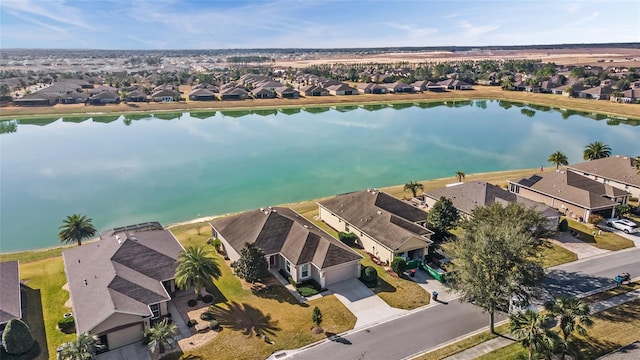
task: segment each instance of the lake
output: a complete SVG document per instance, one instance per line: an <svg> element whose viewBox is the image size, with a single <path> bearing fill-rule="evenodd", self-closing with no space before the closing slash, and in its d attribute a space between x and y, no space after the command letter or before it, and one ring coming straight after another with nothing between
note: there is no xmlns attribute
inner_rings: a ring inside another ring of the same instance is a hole
<svg viewBox="0 0 640 360"><path fill-rule="evenodd" d="M548 166L547 157L556 150L564 151L570 162L582 161L582 151L589 142L602 141L611 146L614 154L640 155L640 126L634 121L510 102L477 100L461 102L325 107L301 109L219 111L149 115L90 115L45 119L20 119L1 123L0 148L0 251L5 252L60 245L56 235L62 220L71 213L82 213L92 218L97 230L149 221L159 221L165 225L195 218L305 200L372 187L382 187L416 180L453 176L457 170L470 173Z"/></svg>

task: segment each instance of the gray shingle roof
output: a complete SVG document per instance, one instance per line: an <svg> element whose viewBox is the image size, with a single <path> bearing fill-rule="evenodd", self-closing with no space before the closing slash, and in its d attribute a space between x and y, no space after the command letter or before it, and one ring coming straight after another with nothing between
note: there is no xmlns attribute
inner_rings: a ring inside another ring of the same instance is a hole
<svg viewBox="0 0 640 360"><path fill-rule="evenodd" d="M442 197L448 198L458 210L470 215L474 208L479 207L487 206L497 202L506 203L517 202L529 207L533 207L545 216L558 216L557 211L552 209L546 205L522 197L494 185L481 181L473 181L426 192L424 195L436 200Z"/></svg>
<svg viewBox="0 0 640 360"><path fill-rule="evenodd" d="M77 331L81 332L90 331L110 316L117 312L138 315L143 317L151 315L148 305L170 300L161 282L174 278L177 258L183 248L169 231L147 226L131 226L101 233L101 240L70 249L63 253L64 266L69 285Z"/></svg>
<svg viewBox="0 0 640 360"><path fill-rule="evenodd" d="M253 243L264 251L265 255L280 253L296 266L310 262L318 268L321 269L357 260L362 257L317 227L299 214L288 208L278 207L272 208L258 209L235 215L217 218L210 222L211 226L224 238L238 254L246 242Z"/></svg>
<svg viewBox="0 0 640 360"><path fill-rule="evenodd" d="M388 248L396 250L411 238L420 238L430 243L425 237L430 237L434 232L413 223L426 221L427 213L386 193L375 190L364 190L357 192L342 194L330 199L319 202L320 205L366 233Z"/></svg>
<svg viewBox="0 0 640 360"><path fill-rule="evenodd" d="M618 204L614 201L604 196L617 197L631 194L619 189L614 188L607 184L603 184L573 172L558 171L531 176L533 177L520 179L516 183L540 193L578 205L586 209L591 209L610 208Z"/></svg>
<svg viewBox="0 0 640 360"><path fill-rule="evenodd" d="M19 272L19 266L17 261L1 262L0 265L0 324L6 323L13 318L22 318Z"/></svg>
<svg viewBox="0 0 640 360"><path fill-rule="evenodd" d="M588 161L570 165L567 168L578 173L586 173L613 180L638 187L640 187L640 176L634 168L634 159L627 156L616 155L610 157Z"/></svg>

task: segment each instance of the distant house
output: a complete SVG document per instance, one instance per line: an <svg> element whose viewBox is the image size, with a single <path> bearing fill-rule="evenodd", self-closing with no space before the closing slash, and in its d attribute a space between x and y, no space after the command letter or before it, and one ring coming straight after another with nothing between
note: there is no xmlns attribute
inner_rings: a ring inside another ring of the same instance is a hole
<svg viewBox="0 0 640 360"><path fill-rule="evenodd" d="M411 84L413 87L415 92L416 91L421 92L428 91L437 92L446 91L447 87L447 86L436 83L431 81L421 80L422 81L417 81Z"/></svg>
<svg viewBox="0 0 640 360"><path fill-rule="evenodd" d="M622 102L623 103L636 104L640 102L640 89L636 88L634 89L629 89L622 92L622 96L617 97L611 96L611 100L614 101Z"/></svg>
<svg viewBox="0 0 640 360"><path fill-rule="evenodd" d="M326 96L330 95L328 90L318 85L309 85L301 88L300 89L300 95L304 97L321 96Z"/></svg>
<svg viewBox="0 0 640 360"><path fill-rule="evenodd" d="M338 84L332 85L326 87L326 90L328 90L329 94L337 96L350 95L358 95L358 90L346 84L342 83Z"/></svg>
<svg viewBox="0 0 640 360"><path fill-rule="evenodd" d="M437 83L439 85L444 86L448 89L459 90L471 90L473 89L472 85L465 82L461 80L447 79L448 80L444 80Z"/></svg>
<svg viewBox="0 0 640 360"><path fill-rule="evenodd" d="M126 98L128 102L143 102L147 101L147 95L144 91L140 90L135 90L131 91L126 94Z"/></svg>
<svg viewBox="0 0 640 360"><path fill-rule="evenodd" d="M219 96L220 100L243 100L248 98L248 94L246 90L241 87L235 86L231 86L229 87L223 88L218 96Z"/></svg>
<svg viewBox="0 0 640 360"><path fill-rule="evenodd" d="M216 94L212 91L206 88L198 88L200 89L195 89L191 91L188 95L188 98L193 101L209 101L216 100Z"/></svg>
<svg viewBox="0 0 640 360"><path fill-rule="evenodd" d="M610 96L613 91L611 87L607 86L597 86L595 87L589 88L578 92L578 97L587 99L600 100L609 100Z"/></svg>
<svg viewBox="0 0 640 360"><path fill-rule="evenodd" d="M498 186L481 181L470 182L453 184L444 188L426 192L423 196L425 205L430 208L442 197L450 199L455 208L459 210L463 217L470 217L473 210L477 207L482 207L491 205L495 203L499 203L504 206L510 203L519 203L529 208L533 208L546 218L550 228L554 228L558 225L560 216L558 211L542 203L533 201L510 192Z"/></svg>
<svg viewBox="0 0 640 360"><path fill-rule="evenodd" d="M242 249L246 243L253 243L264 252L271 271L283 270L297 282L313 279L323 288L339 282L360 277L360 264L361 256L339 241L327 234L302 216L289 208L277 207L273 208L269 207L250 211L235 215L216 218L210 222L214 238L220 239L229 258L233 261L239 260Z"/></svg>
<svg viewBox="0 0 640 360"><path fill-rule="evenodd" d="M509 180L509 191L525 198L542 203L557 209L566 216L581 222L587 222L590 215L595 214L608 218L615 216L615 207L620 204L626 204L631 195L629 192L595 181L571 171L557 171L535 175L515 181Z"/></svg>
<svg viewBox="0 0 640 360"><path fill-rule="evenodd" d="M629 156L618 155L609 157L568 165L566 170L588 177L588 178L631 193L633 197L640 198L640 175L634 167L635 163L635 159Z"/></svg>
<svg viewBox="0 0 640 360"><path fill-rule="evenodd" d="M88 94L93 95L99 94L105 92L113 92L117 93L119 89L109 86L102 85L88 90Z"/></svg>
<svg viewBox="0 0 640 360"><path fill-rule="evenodd" d="M21 319L23 315L22 310L22 302L19 273L19 265L17 261L1 262L0 265L0 284L2 291L0 291L0 335L1 335L7 323L12 319Z"/></svg>
<svg viewBox="0 0 640 360"><path fill-rule="evenodd" d="M54 105L58 103L65 104L85 103L89 97L89 93L82 92L82 85L75 81L63 80L64 81L57 82L49 86L31 94L28 94L19 99L14 100L14 105L19 106L43 106Z"/></svg>
<svg viewBox="0 0 640 360"><path fill-rule="evenodd" d="M101 234L99 241L66 250L62 254L72 305L77 334L88 332L99 337L102 343L110 350L143 340L143 331L168 314L168 303L176 290L175 281L175 273L178 255L184 249L169 231L163 229L159 223L152 222L111 229Z"/></svg>
<svg viewBox="0 0 640 360"><path fill-rule="evenodd" d="M93 105L115 104L120 102L120 97L117 91L104 91L89 97L88 102Z"/></svg>
<svg viewBox="0 0 640 360"><path fill-rule="evenodd" d="M269 88L260 87L258 88L254 88L251 92L252 97L256 99L259 99L276 98L276 92Z"/></svg>
<svg viewBox="0 0 640 360"><path fill-rule="evenodd" d="M425 227L427 214L423 211L390 195L375 189L361 191L339 195L333 198L319 202L319 215L321 220L336 230L355 234L358 238L358 243L368 252L389 263L398 255L407 259L423 259L427 252L427 248L433 242L429 239L434 233Z"/></svg>
<svg viewBox="0 0 640 360"><path fill-rule="evenodd" d="M357 87L358 91L362 94L383 94L387 93L387 89L385 86L373 83L361 83L357 85Z"/></svg>
<svg viewBox="0 0 640 360"><path fill-rule="evenodd" d="M285 99L295 99L299 98L300 94L300 92L290 87L284 86L282 86L274 89L275 92L277 96L277 97Z"/></svg>
<svg viewBox="0 0 640 360"><path fill-rule="evenodd" d="M180 99L180 94L178 91L170 89L171 88L164 88L166 89L155 90L157 91L152 92L151 96L150 96L153 101L158 102L170 102L179 101Z"/></svg>
<svg viewBox="0 0 640 360"><path fill-rule="evenodd" d="M415 91L413 86L411 85L406 84L400 81L396 81L396 82L389 84L385 84L386 87L388 92L395 93L410 93Z"/></svg>

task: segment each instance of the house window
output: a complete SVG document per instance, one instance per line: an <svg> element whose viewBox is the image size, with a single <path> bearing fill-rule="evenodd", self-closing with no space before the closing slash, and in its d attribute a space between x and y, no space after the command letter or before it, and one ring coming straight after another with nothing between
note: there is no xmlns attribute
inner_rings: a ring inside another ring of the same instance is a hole
<svg viewBox="0 0 640 360"><path fill-rule="evenodd" d="M151 311L153 315L152 318L155 319L159 317L160 315L160 308L159 304L153 304L149 306Z"/></svg>
<svg viewBox="0 0 640 360"><path fill-rule="evenodd" d="M291 274L290 266L291 268L291 263L287 260L285 264L286 272L290 274Z"/></svg>
<svg viewBox="0 0 640 360"><path fill-rule="evenodd" d="M348 223L345 223L345 232L350 232L350 228Z"/></svg>
<svg viewBox="0 0 640 360"><path fill-rule="evenodd" d="M309 275L309 265L307 264L303 264L301 268L301 277L304 278L308 277Z"/></svg>

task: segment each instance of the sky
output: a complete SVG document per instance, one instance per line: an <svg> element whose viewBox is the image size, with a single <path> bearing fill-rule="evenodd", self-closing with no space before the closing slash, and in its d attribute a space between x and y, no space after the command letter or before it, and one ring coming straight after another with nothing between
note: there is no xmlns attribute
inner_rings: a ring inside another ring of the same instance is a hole
<svg viewBox="0 0 640 360"><path fill-rule="evenodd" d="M217 49L240 48L343 48L366 47L528 45L580 43L640 42L640 0L513 0L503 1L481 0L470 1L454 0L442 1L420 0L263 0L259 1L173 0L0 0L0 48L137 49Z"/></svg>

